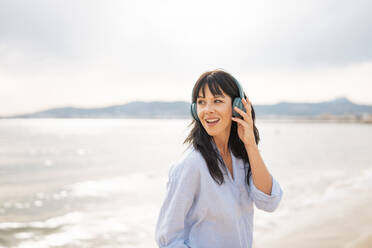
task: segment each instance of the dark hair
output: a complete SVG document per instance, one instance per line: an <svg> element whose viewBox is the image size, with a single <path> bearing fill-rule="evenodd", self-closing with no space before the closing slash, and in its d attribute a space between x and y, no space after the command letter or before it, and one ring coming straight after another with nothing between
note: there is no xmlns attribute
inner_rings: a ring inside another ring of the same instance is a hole
<svg viewBox="0 0 372 248"><path fill-rule="evenodd" d="M206 162L211 176L220 185L224 183L224 177L218 165L218 159L223 165L223 162L218 155L211 142L213 142L212 137L206 131L200 121L193 120L188 126L194 125L188 136L182 144L189 143L189 147L192 145L196 150L200 151ZM234 80L233 76L226 72L220 69L215 69L217 70L208 71L202 74L196 82L193 88L192 95L192 102L196 102L199 91L202 87L202 94L205 95L205 87L207 83L210 90L213 95L222 94L221 89L233 99L239 97L239 89ZM240 139L237 132L237 122L232 121L228 144L229 147L235 157L243 159L244 163L249 163L249 159L244 144ZM255 140L257 145L259 142L259 132L255 125L255 112L252 105L251 112L252 116ZM249 186L249 177L251 173L250 165L246 177L246 181ZM226 166L224 171L227 171ZM245 93L243 97L246 97Z"/></svg>

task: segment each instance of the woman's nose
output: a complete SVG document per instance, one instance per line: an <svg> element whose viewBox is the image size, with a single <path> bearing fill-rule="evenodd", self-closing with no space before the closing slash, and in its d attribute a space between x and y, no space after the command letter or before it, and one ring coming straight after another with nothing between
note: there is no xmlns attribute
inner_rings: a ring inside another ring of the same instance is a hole
<svg viewBox="0 0 372 248"><path fill-rule="evenodd" d="M206 104L206 106L205 111L208 112L214 112L214 105L212 104Z"/></svg>

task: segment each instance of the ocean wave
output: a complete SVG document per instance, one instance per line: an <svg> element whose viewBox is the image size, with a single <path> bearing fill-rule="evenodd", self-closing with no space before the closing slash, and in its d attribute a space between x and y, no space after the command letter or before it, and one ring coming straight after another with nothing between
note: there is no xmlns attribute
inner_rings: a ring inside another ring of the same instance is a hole
<svg viewBox="0 0 372 248"><path fill-rule="evenodd" d="M51 218L44 221L40 221L24 223L16 222L0 223L0 230L6 231L13 234L18 244L11 247L24 248L47 248L57 246L75 245L76 246L82 245L84 241L91 241L98 237L116 234L120 233L125 236L124 234L129 232L130 228L124 222L125 218L119 218L125 216L116 216L109 212L98 213L96 212L87 213L77 212L73 212L60 216ZM126 217L131 213L125 213ZM127 235L129 240L129 235Z"/></svg>
<svg viewBox="0 0 372 248"><path fill-rule="evenodd" d="M34 228L41 229L47 229L56 228L60 226L70 224L74 224L78 223L81 219L81 213L77 212L72 212L65 215L51 218L45 221L23 222L6 222L0 223L0 230L19 229L30 229Z"/></svg>
<svg viewBox="0 0 372 248"><path fill-rule="evenodd" d="M153 177L144 173L134 173L126 176L112 178L108 179L100 180L93 180L81 182L66 186L65 189L69 191L69 195L76 197L108 197L112 194L121 193L149 192L154 185L160 185L156 183L163 184L164 178L157 177Z"/></svg>

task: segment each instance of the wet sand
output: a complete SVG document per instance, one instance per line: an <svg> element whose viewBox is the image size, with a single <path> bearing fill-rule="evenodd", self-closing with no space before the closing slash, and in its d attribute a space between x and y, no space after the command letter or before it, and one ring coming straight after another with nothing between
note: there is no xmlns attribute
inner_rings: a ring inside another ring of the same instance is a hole
<svg viewBox="0 0 372 248"><path fill-rule="evenodd" d="M368 248L372 247L372 229L371 225L372 221L372 195L367 188L362 190L356 190L343 198L317 204L301 211L293 212L278 228L273 235L265 237L265 240L255 240L254 248L272 247L279 248L299 247L304 248L311 248L315 247L320 248Z"/></svg>
<svg viewBox="0 0 372 248"><path fill-rule="evenodd" d="M357 240L350 245L350 248L363 248L372 247L372 232L370 232L363 235Z"/></svg>

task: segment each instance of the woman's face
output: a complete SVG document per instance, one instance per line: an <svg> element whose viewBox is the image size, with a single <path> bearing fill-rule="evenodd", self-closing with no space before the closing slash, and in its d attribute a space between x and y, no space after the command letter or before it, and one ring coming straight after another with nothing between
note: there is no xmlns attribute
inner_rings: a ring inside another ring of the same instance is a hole
<svg viewBox="0 0 372 248"><path fill-rule="evenodd" d="M207 84L205 86L205 95L203 98L202 91L202 87L200 90L196 101L197 105L197 113L202 125L210 136L218 136L225 137L226 134L228 139L232 121L232 101L231 97L224 92L220 87L220 90L223 95L219 95L213 96ZM218 120L213 123L208 123L213 121Z"/></svg>

